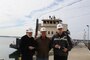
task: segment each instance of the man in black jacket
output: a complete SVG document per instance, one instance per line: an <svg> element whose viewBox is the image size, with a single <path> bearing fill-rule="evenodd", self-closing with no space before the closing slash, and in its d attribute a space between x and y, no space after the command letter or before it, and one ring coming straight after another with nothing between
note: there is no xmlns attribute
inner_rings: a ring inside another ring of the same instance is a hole
<svg viewBox="0 0 90 60"><path fill-rule="evenodd" d="M33 60L33 56L35 52L35 48L36 44L35 46L35 41L33 37L32 36L32 29L30 28L26 30L26 35L25 35L21 38L20 47L19 49L21 54L21 60Z"/></svg>
<svg viewBox="0 0 90 60"><path fill-rule="evenodd" d="M58 24L57 27L57 32L52 38L52 44L54 51L54 60L67 60L68 58L68 52L72 49L73 45L72 46L71 38L67 35L69 34L67 34L63 31L63 27L62 24Z"/></svg>

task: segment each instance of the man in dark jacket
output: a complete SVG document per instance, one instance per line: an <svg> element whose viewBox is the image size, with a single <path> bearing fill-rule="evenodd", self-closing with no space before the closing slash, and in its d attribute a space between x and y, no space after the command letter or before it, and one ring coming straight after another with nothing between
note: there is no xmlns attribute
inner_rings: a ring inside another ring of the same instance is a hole
<svg viewBox="0 0 90 60"><path fill-rule="evenodd" d="M46 35L46 29L47 28L43 27L39 30L41 31L41 36L36 39L37 43L37 47L36 50L37 50L36 53L37 51L36 60L48 60L49 55L49 51L51 48L51 41Z"/></svg>
<svg viewBox="0 0 90 60"><path fill-rule="evenodd" d="M57 27L57 32L52 38L52 45L54 49L54 60L67 60L68 58L68 52L72 49L73 45L72 46L71 38L67 35L69 34L67 34L63 31L63 27L62 24L58 24Z"/></svg>
<svg viewBox="0 0 90 60"><path fill-rule="evenodd" d="M35 41L33 37L32 36L32 28L31 30L30 28L26 30L26 35L25 35L21 38L20 47L19 49L21 54L21 60L33 60L33 56L35 52L35 48L36 44L35 46Z"/></svg>

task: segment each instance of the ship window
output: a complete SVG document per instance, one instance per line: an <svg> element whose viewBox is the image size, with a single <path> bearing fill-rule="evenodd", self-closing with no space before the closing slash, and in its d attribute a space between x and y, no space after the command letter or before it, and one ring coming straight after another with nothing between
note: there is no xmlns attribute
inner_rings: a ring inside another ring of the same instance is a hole
<svg viewBox="0 0 90 60"><path fill-rule="evenodd" d="M48 31L48 34L50 34L50 31Z"/></svg>
<svg viewBox="0 0 90 60"><path fill-rule="evenodd" d="M46 21L44 21L44 24L46 24Z"/></svg>
<svg viewBox="0 0 90 60"><path fill-rule="evenodd" d="M56 24L55 20L53 23Z"/></svg>
<svg viewBox="0 0 90 60"><path fill-rule="evenodd" d="M51 33L53 34L53 30Z"/></svg>
<svg viewBox="0 0 90 60"><path fill-rule="evenodd" d="M52 21L50 21L50 24L52 24Z"/></svg>

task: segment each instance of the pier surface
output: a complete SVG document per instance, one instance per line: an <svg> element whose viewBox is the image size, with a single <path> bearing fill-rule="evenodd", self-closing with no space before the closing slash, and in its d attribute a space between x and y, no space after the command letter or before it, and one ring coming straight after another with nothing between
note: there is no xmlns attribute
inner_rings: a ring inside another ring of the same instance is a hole
<svg viewBox="0 0 90 60"><path fill-rule="evenodd" d="M84 43L80 43L72 49L69 53L68 60L90 60L90 50L86 47ZM53 55L49 57L49 60L54 60L53 57Z"/></svg>

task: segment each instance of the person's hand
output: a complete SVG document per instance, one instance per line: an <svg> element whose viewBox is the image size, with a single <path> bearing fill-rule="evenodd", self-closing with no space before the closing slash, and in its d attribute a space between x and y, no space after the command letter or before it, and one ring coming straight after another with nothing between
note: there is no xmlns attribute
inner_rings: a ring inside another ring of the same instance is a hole
<svg viewBox="0 0 90 60"><path fill-rule="evenodd" d="M66 52L69 50L66 48L64 48L63 51Z"/></svg>
<svg viewBox="0 0 90 60"><path fill-rule="evenodd" d="M59 48L60 50L61 46L57 44L56 43L55 48Z"/></svg>
<svg viewBox="0 0 90 60"><path fill-rule="evenodd" d="M35 48L36 47L30 46L29 47L30 51L31 50Z"/></svg>

